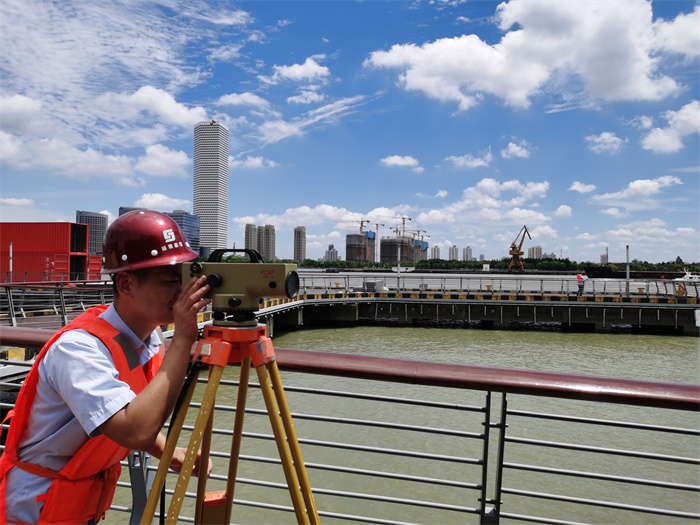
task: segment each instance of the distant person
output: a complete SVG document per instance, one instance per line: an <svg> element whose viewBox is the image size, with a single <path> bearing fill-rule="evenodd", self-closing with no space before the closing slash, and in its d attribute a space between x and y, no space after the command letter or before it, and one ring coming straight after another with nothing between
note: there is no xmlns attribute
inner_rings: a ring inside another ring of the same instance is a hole
<svg viewBox="0 0 700 525"><path fill-rule="evenodd" d="M208 289L203 276L181 286L181 264L196 257L176 223L166 215L151 211L134 211L121 216L107 230L104 243L105 272L113 277L114 299L112 305L91 308L55 334L43 348L22 386L13 414L5 451L0 459L0 523L96 523L110 506L121 470L119 462L132 450L146 451L160 458L167 438L160 431L174 407L185 377L192 347L198 336L197 314L210 300L202 298ZM159 326L175 322L175 331L168 349L164 352ZM176 449L170 467L179 471L185 456L185 449ZM202 470L197 457L194 473L211 473L211 462Z"/></svg>
<svg viewBox="0 0 700 525"><path fill-rule="evenodd" d="M579 296L583 295L585 283L585 281L587 278L585 271L578 274L577 275L578 292L578 296Z"/></svg>

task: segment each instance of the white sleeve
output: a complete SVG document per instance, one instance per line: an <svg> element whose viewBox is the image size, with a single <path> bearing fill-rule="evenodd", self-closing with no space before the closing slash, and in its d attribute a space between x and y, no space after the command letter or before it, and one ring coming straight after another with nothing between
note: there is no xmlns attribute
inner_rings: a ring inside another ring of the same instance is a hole
<svg viewBox="0 0 700 525"><path fill-rule="evenodd" d="M128 384L118 379L118 372L106 347L101 341L81 330L72 330L64 334L53 346L44 359L45 370L49 381L68 406L87 434L93 437L99 434L96 429L130 402L136 396Z"/></svg>

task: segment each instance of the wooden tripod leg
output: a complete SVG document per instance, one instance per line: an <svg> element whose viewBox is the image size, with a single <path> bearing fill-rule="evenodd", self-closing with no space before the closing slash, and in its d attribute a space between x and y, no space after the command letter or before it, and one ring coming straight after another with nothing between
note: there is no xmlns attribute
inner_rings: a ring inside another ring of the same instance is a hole
<svg viewBox="0 0 700 525"><path fill-rule="evenodd" d="M307 473L306 471L293 422L284 390L276 361L268 363L268 367L275 395L279 408L280 414L286 433L289 446L305 503L311 524L316 525L320 522Z"/></svg>
<svg viewBox="0 0 700 525"><path fill-rule="evenodd" d="M199 372L197 371L183 397L182 402L174 419L171 423L171 426L155 477L140 521L140 525L150 525L153 519L160 495L164 485L167 473L187 412L190 403L197 383Z"/></svg>
<svg viewBox="0 0 700 525"><path fill-rule="evenodd" d="M200 464L200 475L198 476L197 493L195 511L195 523L204 523L202 518L207 481L206 468L209 460L211 445L211 439L213 430L214 414L214 410L212 410L209 416L205 433L203 437Z"/></svg>
<svg viewBox="0 0 700 525"><path fill-rule="evenodd" d="M209 420L209 416L214 407L216 393L225 367L216 365L212 365L208 383L195 424L187 451L173 495L167 517L168 523L176 523L181 507L183 503L187 487L194 465L194 463L202 441L204 432Z"/></svg>
<svg viewBox="0 0 700 525"><path fill-rule="evenodd" d="M270 381L267 371L267 366L261 365L256 368L261 388L266 405L268 414L279 453L296 516L298 524L309 524L309 520L304 507L304 503L296 473L277 405Z"/></svg>
<svg viewBox="0 0 700 525"><path fill-rule="evenodd" d="M240 370L240 374L235 419L231 446L227 484L227 496L225 514L225 523L231 523L232 510L239 457L241 445L245 411L249 381L251 360L250 358L245 358L241 361Z"/></svg>

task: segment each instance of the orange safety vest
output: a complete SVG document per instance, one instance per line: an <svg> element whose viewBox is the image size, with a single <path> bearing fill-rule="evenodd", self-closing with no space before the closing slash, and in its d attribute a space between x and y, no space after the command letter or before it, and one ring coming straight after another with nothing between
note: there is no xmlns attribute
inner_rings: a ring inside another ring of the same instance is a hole
<svg viewBox="0 0 700 525"><path fill-rule="evenodd" d="M129 451L103 435L88 439L71 460L58 472L33 464L19 461L17 447L21 437L26 430L39 379L38 364L55 341L67 330L82 329L101 340L109 350L121 381L126 382L137 395L155 375L163 360L163 349L149 360L145 368L139 365L138 355L127 340L110 323L98 317L108 306L99 306L89 309L55 334L42 349L22 386L14 409L7 416L13 417L7 438L5 450L0 459L0 523L6 523L5 487L9 470L16 467L36 475L52 479L47 493L36 497L37 502L44 502L39 519L40 523L63 524L84 523L93 518L99 520L110 506L121 470L120 462L128 455Z"/></svg>

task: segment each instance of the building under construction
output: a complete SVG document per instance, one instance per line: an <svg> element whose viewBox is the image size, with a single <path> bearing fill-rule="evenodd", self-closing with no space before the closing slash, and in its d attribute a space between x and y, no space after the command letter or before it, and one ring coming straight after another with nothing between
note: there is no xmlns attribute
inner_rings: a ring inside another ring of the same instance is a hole
<svg viewBox="0 0 700 525"><path fill-rule="evenodd" d="M361 262L376 262L375 259L376 236L374 232L365 231L361 234L348 234L346 237L346 261Z"/></svg>

